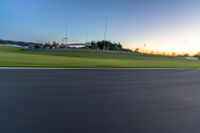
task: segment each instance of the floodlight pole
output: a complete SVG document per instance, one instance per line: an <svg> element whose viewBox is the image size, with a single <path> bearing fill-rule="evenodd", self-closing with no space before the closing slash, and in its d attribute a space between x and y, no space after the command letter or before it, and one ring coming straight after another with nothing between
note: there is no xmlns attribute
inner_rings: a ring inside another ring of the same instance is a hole
<svg viewBox="0 0 200 133"><path fill-rule="evenodd" d="M107 21L107 15L105 18L105 26L104 39L104 51L106 48L105 44L106 46L107 34L107 25L108 21L107 23L108 19Z"/></svg>
<svg viewBox="0 0 200 133"><path fill-rule="evenodd" d="M107 39L107 16L105 19L105 28L104 37L104 41L108 40Z"/></svg>
<svg viewBox="0 0 200 133"><path fill-rule="evenodd" d="M68 41L68 22L66 20L66 34L65 41L66 47L67 49Z"/></svg>
<svg viewBox="0 0 200 133"><path fill-rule="evenodd" d="M147 44L144 44L143 53L145 53L146 45Z"/></svg>
<svg viewBox="0 0 200 133"><path fill-rule="evenodd" d="M88 42L88 29L86 32L86 45Z"/></svg>
<svg viewBox="0 0 200 133"><path fill-rule="evenodd" d="M188 53L187 52L186 48L187 48L188 39L186 37L185 41L184 50L184 54Z"/></svg>

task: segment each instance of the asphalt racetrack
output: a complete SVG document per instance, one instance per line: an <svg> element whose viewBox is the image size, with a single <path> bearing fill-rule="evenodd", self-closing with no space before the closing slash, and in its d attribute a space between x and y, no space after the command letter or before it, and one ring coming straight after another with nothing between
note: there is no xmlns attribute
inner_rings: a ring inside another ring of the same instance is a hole
<svg viewBox="0 0 200 133"><path fill-rule="evenodd" d="M200 132L200 69L59 69L0 69L0 133L196 133Z"/></svg>

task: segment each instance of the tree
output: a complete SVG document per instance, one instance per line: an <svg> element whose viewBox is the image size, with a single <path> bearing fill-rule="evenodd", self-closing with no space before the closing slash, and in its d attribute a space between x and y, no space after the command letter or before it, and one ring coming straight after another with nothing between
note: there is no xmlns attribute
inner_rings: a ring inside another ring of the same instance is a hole
<svg viewBox="0 0 200 133"><path fill-rule="evenodd" d="M196 52L198 53L193 56L196 57L200 58L200 52Z"/></svg>
<svg viewBox="0 0 200 133"><path fill-rule="evenodd" d="M184 53L183 55L184 57L188 57L190 55L188 53Z"/></svg>
<svg viewBox="0 0 200 133"><path fill-rule="evenodd" d="M136 53L140 53L140 48L137 48L133 51Z"/></svg>
<svg viewBox="0 0 200 133"><path fill-rule="evenodd" d="M34 44L33 47L35 49L39 49L43 47L39 44Z"/></svg>
<svg viewBox="0 0 200 133"><path fill-rule="evenodd" d="M91 43L91 47L89 48L94 49L109 50L125 51L127 51L127 49L124 49L120 43L115 43L108 41L97 41L99 42L92 41Z"/></svg>
<svg viewBox="0 0 200 133"><path fill-rule="evenodd" d="M66 47L66 45L62 44L60 45L59 46L60 49L65 49Z"/></svg>
<svg viewBox="0 0 200 133"><path fill-rule="evenodd" d="M59 47L59 43L58 43L54 41L52 45L52 48L56 48L55 49Z"/></svg>
<svg viewBox="0 0 200 133"><path fill-rule="evenodd" d="M98 44L96 42L92 41L91 44L91 48L94 49L98 49Z"/></svg>
<svg viewBox="0 0 200 133"><path fill-rule="evenodd" d="M5 41L1 39L0 40L0 44L5 44Z"/></svg>
<svg viewBox="0 0 200 133"><path fill-rule="evenodd" d="M133 52L133 50L129 49L124 49L124 51L129 52Z"/></svg>
<svg viewBox="0 0 200 133"><path fill-rule="evenodd" d="M52 49L52 47L49 43L45 43L43 46L44 49Z"/></svg>
<svg viewBox="0 0 200 133"><path fill-rule="evenodd" d="M123 48L121 44L119 42L117 45L119 50L122 50Z"/></svg>

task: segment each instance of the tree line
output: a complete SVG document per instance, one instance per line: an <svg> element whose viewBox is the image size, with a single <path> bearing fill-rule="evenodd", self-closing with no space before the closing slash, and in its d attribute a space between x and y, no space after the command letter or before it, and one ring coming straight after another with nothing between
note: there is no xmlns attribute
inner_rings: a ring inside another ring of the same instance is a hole
<svg viewBox="0 0 200 133"><path fill-rule="evenodd" d="M105 50L121 51L125 51L132 52L132 50L124 48L123 47L121 43L117 43L109 41L91 41L90 43L89 41L83 49L88 49ZM67 47L65 44L61 44L57 42L54 41L53 43L43 43L45 44L39 43L24 42L12 41L7 41L0 39L0 44L14 44L22 46L28 46L29 48L40 49L63 49Z"/></svg>
<svg viewBox="0 0 200 133"><path fill-rule="evenodd" d="M131 51L132 53L132 50L123 48L122 44L120 43L114 43L110 41L92 41L91 44L92 45L88 47L92 49L103 50L107 50L122 51Z"/></svg>
<svg viewBox="0 0 200 133"><path fill-rule="evenodd" d="M90 41L92 42L88 42L84 48L81 49L89 49L104 50L122 51L132 52L132 50L123 48L123 46L119 43L115 43L108 41ZM32 48L39 49L41 48L46 49L59 49L66 48L67 46L63 44L60 44L54 41L52 44L48 43L46 43L42 45L41 44L29 46Z"/></svg>

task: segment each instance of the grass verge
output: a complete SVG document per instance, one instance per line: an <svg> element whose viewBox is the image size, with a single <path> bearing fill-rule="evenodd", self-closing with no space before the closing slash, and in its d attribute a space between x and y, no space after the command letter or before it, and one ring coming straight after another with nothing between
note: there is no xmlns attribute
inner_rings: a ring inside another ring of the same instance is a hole
<svg viewBox="0 0 200 133"><path fill-rule="evenodd" d="M52 52L30 51L24 51L24 50L20 48L2 47L1 45L0 50L0 66L3 67L48 67L77 68L199 68L200 66L200 61L195 61L175 58L167 57L150 57L134 55L117 54L105 53L96 53L74 52Z"/></svg>

